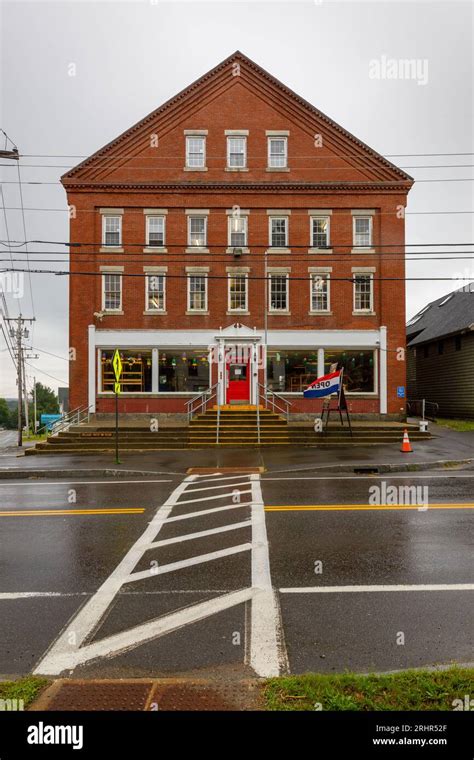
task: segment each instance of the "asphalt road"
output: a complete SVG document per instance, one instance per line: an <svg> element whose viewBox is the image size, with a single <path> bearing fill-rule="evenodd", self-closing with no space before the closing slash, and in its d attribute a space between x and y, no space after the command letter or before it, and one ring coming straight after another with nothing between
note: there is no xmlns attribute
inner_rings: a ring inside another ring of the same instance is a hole
<svg viewBox="0 0 474 760"><path fill-rule="evenodd" d="M227 678L313 670L323 672L387 670L474 660L472 648L474 574L472 525L474 472L432 473L384 476L328 475L305 473L230 474L190 476L164 475L150 480L0 481L0 676L31 672L89 677L194 674ZM389 492L399 506L378 506L376 487L416 486L418 490Z"/></svg>

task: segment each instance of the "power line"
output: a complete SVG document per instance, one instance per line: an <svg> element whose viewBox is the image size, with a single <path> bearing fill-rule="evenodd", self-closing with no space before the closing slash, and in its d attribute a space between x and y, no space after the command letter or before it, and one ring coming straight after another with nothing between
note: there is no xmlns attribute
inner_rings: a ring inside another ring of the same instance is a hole
<svg viewBox="0 0 474 760"><path fill-rule="evenodd" d="M91 247L102 248L100 255L137 255L132 252L117 252L112 245L109 250L103 250L104 246L99 242L75 242L69 243L60 241L40 240L31 240L27 241L12 241L20 246L34 243L39 244L48 244L64 246L73 248L80 247ZM439 241L441 242L409 243L404 242L403 247L441 247L474 246L474 241L464 242L455 242ZM260 243L243 246L228 245L228 243L220 244L209 243L206 247L214 248L218 247L233 248L264 248L270 251L272 247L265 243ZM182 243L167 243L159 248L177 247L184 248L195 248L197 254L203 246L193 245ZM362 249L367 246L354 246L351 242L336 244L327 245L328 252L335 248L358 248ZM131 247L148 248L152 247L147 242L133 243L126 242L125 247ZM372 246L378 249L393 248L401 248L400 244L391 244L385 243ZM46 251L32 251L28 253L55 253L59 255L69 255L68 251ZM289 249L298 248L309 248L313 247L307 244L292 244L284 247ZM74 251L74 254L96 255L92 251ZM160 250L150 251L150 255L162 255ZM4 241L0 240L0 244L5 245ZM21 250L14 253L23 253Z"/></svg>
<svg viewBox="0 0 474 760"><path fill-rule="evenodd" d="M416 281L422 282L435 281L473 281L473 275L469 277L393 277L372 277L373 281ZM31 270L35 274L52 274L56 276L97 276L102 277L105 272L72 272L60 270ZM118 274L122 277L134 278L138 277L143 278L146 273L109 272L104 274ZM212 275L208 273L202 273L209 280L223 280L227 281L228 273L224 275ZM331 276L331 281L335 281L354 282L354 276L360 273L355 272L352 277L335 277ZM189 275L194 273L179 274L175 275L164 273L168 279L188 279ZM270 279L270 274L266 276L247 275L247 280L266 280ZM300 276L289 275L287 279L291 280L308 282L308 275L299 277ZM3 271L25 272L28 270L14 269L8 269Z"/></svg>
<svg viewBox="0 0 474 760"><path fill-rule="evenodd" d="M453 156L473 156L474 152L445 152L443 153L410 153L388 154L377 154L384 158L390 158L399 157L403 158L412 157L430 157ZM73 158L86 159L95 155L93 154L86 155L80 154L27 154L21 153L20 158ZM361 154L347 154L331 153L331 156L342 158L368 158ZM113 160L117 160L117 157L97 156L96 161ZM119 159L136 158L137 154L122 154ZM227 155L217 155L215 154L211 157L227 158ZM313 153L302 157L314 157ZM267 159L267 155L258 157ZM376 160L376 156L370 160ZM183 157L181 155L173 157Z"/></svg>
<svg viewBox="0 0 474 760"><path fill-rule="evenodd" d="M406 211L403 217L414 215L440 215L463 214L473 214L474 210L458 210L444 211L426 211L412 212ZM27 207L25 211L48 212L58 212L70 214L70 207L61 208L35 207ZM143 208L129 207L123 207L127 209L127 214L137 213L143 216ZM97 214L97 209L81 209L81 215L88 213ZM379 211L376 216L393 216L395 212L389 212ZM297 212L292 211L292 216L305 215L305 211ZM352 216L351 212L341 212L337 216ZM224 215L225 211L214 211L213 216ZM182 211L184 207L175 207L170 210L178 212ZM7 207L8 210L21 210L21 207ZM226 208L224 207L212 207L206 206L212 210L218 208ZM260 210L265 211L262 207Z"/></svg>
<svg viewBox="0 0 474 760"><path fill-rule="evenodd" d="M434 178L430 179L419 179L415 180L415 184L441 182L470 182L474 181L474 178ZM20 184L33 185L62 185L63 183L56 181L25 181ZM88 180L86 184L92 187L101 187L105 184L109 184L101 181L92 181ZM360 180L351 180L351 182L361 182L365 184L372 184L377 185L381 182ZM315 171L311 168L297 168L296 171ZM113 184L129 184L119 181L110 183ZM3 184L13 184L13 181L4 181ZM172 168L174 167L155 167L158 169ZM338 171L343 171L345 167L341 167ZM143 184L141 181L137 184ZM324 167L324 171L328 170ZM322 184L319 182L315 184ZM392 181L390 184L394 184Z"/></svg>
<svg viewBox="0 0 474 760"><path fill-rule="evenodd" d="M63 386L68 386L68 383L44 371L33 365L29 362L25 360L25 363L37 372L44 375L49 377L54 380L58 382Z"/></svg>
<svg viewBox="0 0 474 760"><path fill-rule="evenodd" d="M58 358L64 361L69 362L69 359L61 356L54 353L49 352L43 349L39 349L38 347L32 346L31 345L31 350L39 351L41 353L47 354L56 358Z"/></svg>
<svg viewBox="0 0 474 760"><path fill-rule="evenodd" d="M22 214L22 222L25 241L27 238L26 225L24 209L23 197L21 183L20 167L18 162L17 166L18 170L18 181L20 197L21 208ZM29 274L29 287L33 319L35 319L35 311L33 293L32 285L31 274ZM28 270L30 269L30 265L28 251L28 244L25 243L26 255L27 260L28 264Z"/></svg>

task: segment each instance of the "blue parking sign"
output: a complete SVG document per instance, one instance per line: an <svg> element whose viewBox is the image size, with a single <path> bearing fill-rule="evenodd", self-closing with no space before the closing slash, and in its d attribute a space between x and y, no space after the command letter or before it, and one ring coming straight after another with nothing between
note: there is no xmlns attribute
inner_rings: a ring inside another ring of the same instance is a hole
<svg viewBox="0 0 474 760"><path fill-rule="evenodd" d="M398 386L397 389L397 397L400 398L405 398L405 387L403 386Z"/></svg>

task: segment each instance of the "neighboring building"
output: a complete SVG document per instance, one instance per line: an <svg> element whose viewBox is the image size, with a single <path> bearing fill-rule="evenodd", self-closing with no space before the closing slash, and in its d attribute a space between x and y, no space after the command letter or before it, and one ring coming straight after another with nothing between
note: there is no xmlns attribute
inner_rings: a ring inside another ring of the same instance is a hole
<svg viewBox="0 0 474 760"><path fill-rule="evenodd" d="M70 411L69 408L69 387L58 387L58 399L60 414L64 414Z"/></svg>
<svg viewBox="0 0 474 760"><path fill-rule="evenodd" d="M474 281L465 286L428 304L407 323L407 353L408 395L409 399L421 399L438 404L440 416L453 417L474 417Z"/></svg>
<svg viewBox="0 0 474 760"><path fill-rule="evenodd" d="M120 412L139 414L184 414L189 399L215 384L219 403L257 403L266 385L292 402L292 414L313 414L321 408L321 400L303 399L303 389L336 362L343 366L351 411L357 414L403 416L406 403L399 389L406 384L406 366L397 349L405 346L404 214L411 178L237 51L223 62L61 178L71 207L70 345L77 351L70 372L70 408L88 404L98 415L114 412L112 357L114 348L121 349L124 368Z"/></svg>

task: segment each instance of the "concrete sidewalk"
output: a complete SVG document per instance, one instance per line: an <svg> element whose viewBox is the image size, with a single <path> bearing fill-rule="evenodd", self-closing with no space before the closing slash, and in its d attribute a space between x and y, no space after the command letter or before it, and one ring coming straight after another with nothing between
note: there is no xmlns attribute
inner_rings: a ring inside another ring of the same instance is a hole
<svg viewBox="0 0 474 760"><path fill-rule="evenodd" d="M45 455L38 457L18 456L16 451L0 454L0 479L46 477L64 477L111 476L115 477L160 475L164 474L182 476L190 467L262 467L269 471L320 469L328 471L352 471L359 468L371 468L383 471L419 469L431 469L448 465L467 466L474 463L474 432L459 432L430 423L430 432L437 437L413 443L413 453L403 454L399 451L400 445L391 445L324 450L312 448L224 449L175 449L144 452L125 452L120 455L121 465L116 465L113 453L93 456Z"/></svg>

